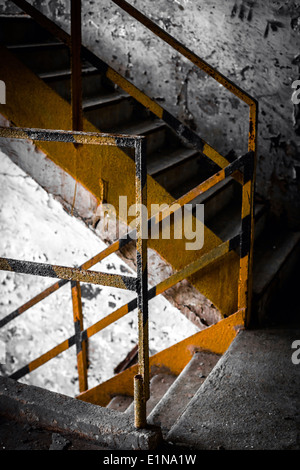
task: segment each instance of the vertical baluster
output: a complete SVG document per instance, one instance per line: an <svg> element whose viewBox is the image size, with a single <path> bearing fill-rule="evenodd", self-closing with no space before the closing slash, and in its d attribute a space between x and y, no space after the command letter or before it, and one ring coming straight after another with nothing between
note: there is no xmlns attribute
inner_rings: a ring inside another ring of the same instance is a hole
<svg viewBox="0 0 300 470"><path fill-rule="evenodd" d="M252 282L253 252L254 238L254 202L255 182L257 151L257 103L253 102L250 106L248 150L252 152L245 164L244 171L244 175L242 191L242 211L241 216L242 220L240 252L240 270L238 296L238 308L245 311L244 321L246 326L250 326L251 314Z"/></svg>
<svg viewBox="0 0 300 470"><path fill-rule="evenodd" d="M148 281L147 258L147 218L144 217L143 206L147 208L147 180L146 157L146 144L144 138L136 142L135 160L136 164L136 202L139 213L137 228L137 238L136 242L137 258L137 278L138 280L137 287L138 319L139 337L138 353L139 371L139 375L135 377L134 385L135 413L135 427L140 428L146 426L146 403L149 397L149 343L148 320Z"/></svg>
<svg viewBox="0 0 300 470"><path fill-rule="evenodd" d="M81 0L72 0L71 3L71 74L71 101L72 123L72 130L77 131L83 131L82 99L82 76L81 53L81 43L82 39L81 28ZM71 213L73 216L73 212L75 204L77 189L77 179L76 177ZM76 154L76 169L75 171L77 175L78 144L75 144Z"/></svg>
<svg viewBox="0 0 300 470"><path fill-rule="evenodd" d="M81 333L83 330L83 316L82 311L81 292L80 283L76 281L71 281L72 304L73 306L73 316L76 339L77 366L78 371L79 385L79 391L80 393L88 389L87 372L87 345L85 340L82 340Z"/></svg>
<svg viewBox="0 0 300 470"><path fill-rule="evenodd" d="M81 0L72 0L71 3L71 93L72 115L72 130L79 131L83 131L82 104L82 81L81 58L81 43L82 39L81 28Z"/></svg>

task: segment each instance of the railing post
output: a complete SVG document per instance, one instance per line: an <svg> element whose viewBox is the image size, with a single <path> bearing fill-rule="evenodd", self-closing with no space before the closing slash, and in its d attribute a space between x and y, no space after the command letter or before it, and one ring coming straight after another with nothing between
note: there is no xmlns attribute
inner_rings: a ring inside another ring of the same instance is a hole
<svg viewBox="0 0 300 470"><path fill-rule="evenodd" d="M82 78L81 55L81 42L82 38L81 31L81 0L71 0L71 45L70 49L71 61L71 101L72 123L72 130L77 131L83 131L82 99ZM73 199L71 211L72 216L74 211L78 183L76 177ZM76 172L76 176L77 174L78 144L75 144Z"/></svg>
<svg viewBox="0 0 300 470"><path fill-rule="evenodd" d="M134 378L134 403L135 423L135 427L139 429L140 428L144 428L146 425L146 404L144 390L144 386L143 377L140 375L136 375Z"/></svg>
<svg viewBox="0 0 300 470"><path fill-rule="evenodd" d="M249 158L245 164L242 191L242 211L241 215L242 221L240 251L240 269L238 295L238 308L244 310L244 323L246 327L249 327L251 319L252 289L253 250L254 242L254 206L255 184L257 153L257 128L258 106L254 100L249 109L249 126L248 149L251 153Z"/></svg>
<svg viewBox="0 0 300 470"><path fill-rule="evenodd" d="M81 27L81 0L72 0L71 2L71 93L72 115L72 130L77 131L83 131L82 105L82 80L81 57L81 44L82 40Z"/></svg>
<svg viewBox="0 0 300 470"><path fill-rule="evenodd" d="M147 228L147 217L145 221L143 208L147 206L147 180L146 157L146 144L144 138L137 141L135 149L136 177L136 198L137 210L139 214L136 230L137 270L137 294L139 341L138 342L138 352L139 374L135 379L134 386L135 414L135 427L140 428L146 426L146 403L149 397L149 343L148 320L148 281L147 258L147 235L145 231Z"/></svg>
<svg viewBox="0 0 300 470"><path fill-rule="evenodd" d="M87 345L85 340L82 340L81 334L83 330L83 318L82 311L81 292L80 283L77 281L71 281L72 304L73 306L73 316L75 332L76 342L77 364L79 383L79 391L80 393L87 390L88 386L87 375Z"/></svg>

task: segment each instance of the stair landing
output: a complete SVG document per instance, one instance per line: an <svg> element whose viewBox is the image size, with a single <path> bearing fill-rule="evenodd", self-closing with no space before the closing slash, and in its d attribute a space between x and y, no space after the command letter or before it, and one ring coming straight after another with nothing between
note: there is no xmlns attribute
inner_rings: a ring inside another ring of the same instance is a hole
<svg viewBox="0 0 300 470"><path fill-rule="evenodd" d="M171 430L167 437L167 441L197 449L260 450L273 450L300 449L300 364L293 364L291 359L293 351L292 342L300 339L300 327L296 328L252 330L240 331L235 339Z"/></svg>

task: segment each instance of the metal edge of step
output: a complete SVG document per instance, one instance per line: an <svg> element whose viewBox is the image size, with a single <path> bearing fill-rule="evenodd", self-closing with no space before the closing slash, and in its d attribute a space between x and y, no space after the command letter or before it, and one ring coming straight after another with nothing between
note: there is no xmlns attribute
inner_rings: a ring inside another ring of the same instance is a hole
<svg viewBox="0 0 300 470"><path fill-rule="evenodd" d="M39 50L43 50L51 48L58 48L69 50L69 49L64 43L57 41L53 41L49 42L30 43L18 44L9 45L5 46L11 51L15 52L27 50L33 50L31 51Z"/></svg>
<svg viewBox="0 0 300 470"><path fill-rule="evenodd" d="M101 95L89 98L83 98L83 107L82 105L83 112L87 112L94 111L101 108L105 106L108 106L120 103L120 102L125 100L129 100L132 98L128 95L127 95L117 92L112 92L114 93L101 94Z"/></svg>
<svg viewBox="0 0 300 470"><path fill-rule="evenodd" d="M53 71L42 72L38 74L40 78L47 82L57 81L61 80L70 79L71 77L71 69L63 69L59 70L60 69ZM96 74L100 74L100 72L92 66L87 66L82 68L82 76L84 77L90 75Z"/></svg>

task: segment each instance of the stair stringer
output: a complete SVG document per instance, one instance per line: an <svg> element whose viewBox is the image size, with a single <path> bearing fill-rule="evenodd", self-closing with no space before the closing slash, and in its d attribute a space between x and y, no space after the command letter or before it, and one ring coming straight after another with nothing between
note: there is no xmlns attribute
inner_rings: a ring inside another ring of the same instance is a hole
<svg viewBox="0 0 300 470"><path fill-rule="evenodd" d="M243 328L243 312L239 311L229 317L207 328L150 357L149 361L150 369L150 377L159 371L175 375L179 375L192 358L195 352L205 350L222 355L228 348L240 329ZM134 377L138 372L138 365L134 365L106 381L78 395L76 398L80 400L102 406L106 406L114 396L118 395L133 396L133 381Z"/></svg>
<svg viewBox="0 0 300 470"><path fill-rule="evenodd" d="M49 158L83 185L101 203L101 189L100 179L108 182L108 193L107 202L111 204L118 210L119 195L127 195L128 207L135 203L135 166L133 160L120 148L89 145L80 145L76 147L72 144L63 144L55 142L39 142L38 146ZM14 125L20 127L71 130L71 106L10 52L6 48L1 46L0 50L1 54L0 74L7 87L7 99L5 105L0 105L0 112ZM192 285L214 304L224 316L228 316L237 310L237 293L239 262L239 258L233 250L220 259L209 265L200 273L196 273L188 279ZM204 246L200 251L185 250L187 239L149 240L148 246L158 252L175 270L179 270L196 259L222 243L221 239L204 226ZM165 203L170 205L175 199L160 185L149 174L147 179L148 191L148 205ZM84 118L84 131L99 132L100 131Z"/></svg>

